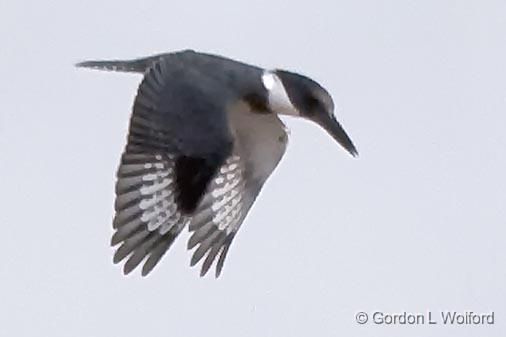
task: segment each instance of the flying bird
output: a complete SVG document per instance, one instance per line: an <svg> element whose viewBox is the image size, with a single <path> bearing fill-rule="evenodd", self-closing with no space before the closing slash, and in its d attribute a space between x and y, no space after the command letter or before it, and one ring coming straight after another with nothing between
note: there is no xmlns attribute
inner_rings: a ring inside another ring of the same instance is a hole
<svg viewBox="0 0 506 337"><path fill-rule="evenodd" d="M114 227L111 245L117 247L113 260L115 264L125 260L123 271L128 274L144 261L142 275L150 273L187 225L191 233L187 248L194 249L191 260L192 267L203 259L200 275L205 275L216 259L215 276L220 276L231 243L265 182L277 165L284 153L287 145L287 130L278 115L287 115L305 118L318 124L352 155L357 156L357 150L335 117L333 100L324 88L308 77L284 70L267 70L220 56L187 50L130 60L88 61L79 63L75 66L104 70L144 74L134 101L127 142L117 173Z"/></svg>

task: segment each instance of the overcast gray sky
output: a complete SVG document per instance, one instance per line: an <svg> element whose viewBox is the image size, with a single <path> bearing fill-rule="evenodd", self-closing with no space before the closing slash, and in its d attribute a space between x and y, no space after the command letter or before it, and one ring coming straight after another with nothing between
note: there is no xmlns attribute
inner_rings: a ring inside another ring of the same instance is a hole
<svg viewBox="0 0 506 337"><path fill-rule="evenodd" d="M494 1L228 1L187 2L181 1L1 1L0 6L0 167L1 193L0 336L351 336L506 336L506 176L506 1ZM124 145L133 98L141 76L74 69L73 64L84 59L129 58L186 48L215 53L269 68L286 68L311 76L333 93L339 118L361 152L359 159L352 158L314 124L285 118L291 132L289 150L267 183L233 244L221 278L199 278L197 268L190 268L185 232L148 279L137 273L124 278L118 266L113 266L110 241L116 167ZM390 326L355 323L355 313L378 310L393 313L449 310L483 312L495 311L495 326Z"/></svg>

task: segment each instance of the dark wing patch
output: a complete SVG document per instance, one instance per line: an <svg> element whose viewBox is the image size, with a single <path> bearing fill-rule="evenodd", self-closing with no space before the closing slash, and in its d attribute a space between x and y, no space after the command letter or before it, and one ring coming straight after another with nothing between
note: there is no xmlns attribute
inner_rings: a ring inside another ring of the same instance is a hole
<svg viewBox="0 0 506 337"><path fill-rule="evenodd" d="M175 173L178 201L179 205L184 212L189 213L193 212L204 193L208 184L215 172L216 168L206 159L181 156L176 159Z"/></svg>
<svg viewBox="0 0 506 337"><path fill-rule="evenodd" d="M218 277L221 273L227 252L232 241L253 202L256 195L252 195L246 181L244 164L239 156L233 155L222 165L209 185L207 193L192 218L189 228L193 233L188 242L188 249L197 248L193 254L191 261L192 266L196 264L206 256L201 268L201 276L206 274L218 255L215 277Z"/></svg>

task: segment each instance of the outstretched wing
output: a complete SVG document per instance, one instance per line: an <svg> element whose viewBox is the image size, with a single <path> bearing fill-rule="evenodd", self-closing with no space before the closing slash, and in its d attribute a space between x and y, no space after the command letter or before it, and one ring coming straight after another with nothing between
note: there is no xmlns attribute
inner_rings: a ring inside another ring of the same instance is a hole
<svg viewBox="0 0 506 337"><path fill-rule="evenodd" d="M287 135L283 124L275 114L257 114L250 109L254 108L244 102L240 102L230 109L232 129L236 138L233 152L216 173L208 187L206 194L191 220L189 228L193 233L188 242L188 249L198 246L193 253L191 264L193 266L205 257L201 270L201 276L206 274L217 258L215 277L219 277L231 243L266 180L278 164L286 148Z"/></svg>
<svg viewBox="0 0 506 337"><path fill-rule="evenodd" d="M116 213L113 223L115 231L111 241L112 246L122 243L114 255L114 263L118 263L127 257L129 257L124 266L125 275L130 272L143 261L145 257L149 256L141 271L143 275L148 274L158 262L174 241L184 227L189 222L189 218L179 208L176 201L174 156L160 153L139 153L125 152L122 156L121 163L117 174L116 195L117 195L115 205Z"/></svg>
<svg viewBox="0 0 506 337"><path fill-rule="evenodd" d="M214 175L231 153L233 141L229 131L225 109L226 95L219 95L218 90L226 91L212 78L193 69L187 69L177 53L157 59L147 71L138 91L134 104L127 145L121 161L117 176L114 233L111 244L115 246L121 243L114 256L114 263L127 259L123 270L128 274L147 257L141 274L148 275L190 219L189 214L195 210Z"/></svg>
<svg viewBox="0 0 506 337"><path fill-rule="evenodd" d="M232 155L219 169L209 186L208 191L192 218L189 228L193 233L188 242L188 250L198 246L194 252L191 261L192 266L197 263L207 254L201 269L201 276L205 275L218 255L219 257L216 267L216 278L220 275L229 247L234 237L255 199L257 192L246 179L244 163L238 155Z"/></svg>

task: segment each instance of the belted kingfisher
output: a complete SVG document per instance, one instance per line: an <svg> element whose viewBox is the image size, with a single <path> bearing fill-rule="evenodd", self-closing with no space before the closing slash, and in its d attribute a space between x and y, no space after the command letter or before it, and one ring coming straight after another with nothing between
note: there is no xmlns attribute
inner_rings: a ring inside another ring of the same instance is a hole
<svg viewBox="0 0 506 337"><path fill-rule="evenodd" d="M188 250L198 246L191 257L191 267L205 257L200 274L205 275L217 257L215 276L219 277L231 243L263 185L282 157L287 145L287 130L278 115L298 116L316 122L353 156L357 155L356 148L335 117L333 100L326 90L310 78L284 70L268 70L219 56L187 50L131 60L89 61L79 63L75 66L114 71L142 73L144 77L138 89L133 106L127 143L117 173L114 227L111 246L121 244L114 254L114 264L127 258L122 270L127 275L143 261L142 276L149 274L187 224L192 234L188 242Z"/></svg>

